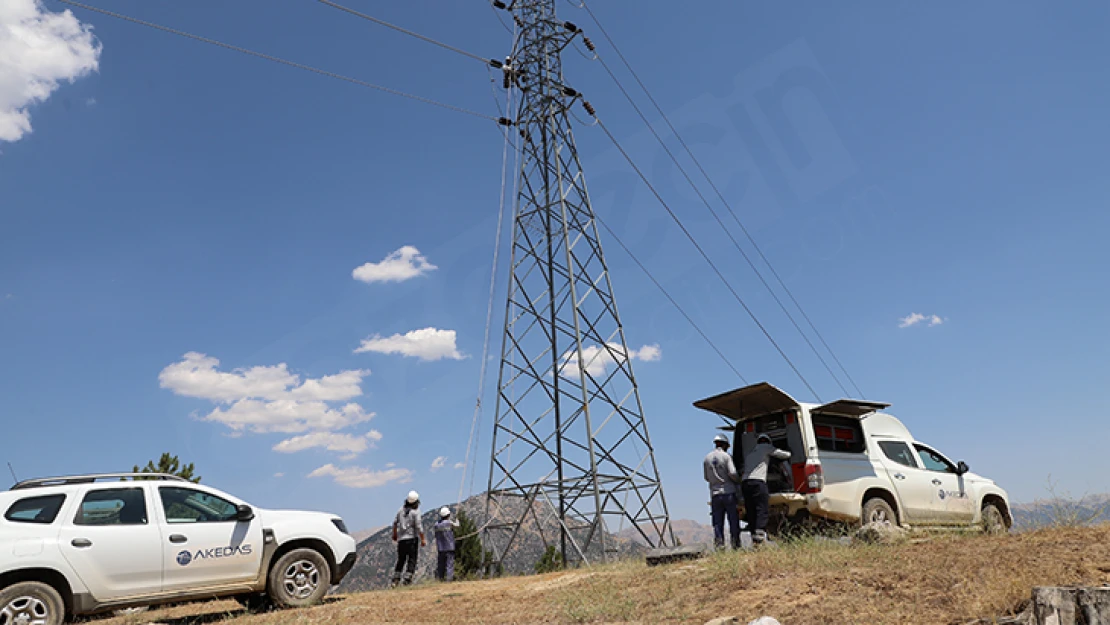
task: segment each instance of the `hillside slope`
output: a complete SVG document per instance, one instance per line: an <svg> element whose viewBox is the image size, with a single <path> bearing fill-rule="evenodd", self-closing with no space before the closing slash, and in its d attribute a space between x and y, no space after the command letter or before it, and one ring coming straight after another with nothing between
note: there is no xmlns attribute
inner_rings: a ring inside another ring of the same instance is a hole
<svg viewBox="0 0 1110 625"><path fill-rule="evenodd" d="M459 623L703 622L718 616L735 615L744 623L761 615L773 615L786 625L902 624L945 625L1001 616L1020 610L1035 585L1110 584L1110 524L1093 528L1034 531L1004 536L958 535L927 536L899 546L844 545L834 541L810 541L752 553L724 552L699 561L649 568L640 560L546 575L449 584L425 584L410 588L345 595L316 608L251 615L240 611L233 602L217 602L160 610L124 619L111 619L103 625L120 625L152 622L193 623L225 622L231 625L331 624L352 622Z"/></svg>

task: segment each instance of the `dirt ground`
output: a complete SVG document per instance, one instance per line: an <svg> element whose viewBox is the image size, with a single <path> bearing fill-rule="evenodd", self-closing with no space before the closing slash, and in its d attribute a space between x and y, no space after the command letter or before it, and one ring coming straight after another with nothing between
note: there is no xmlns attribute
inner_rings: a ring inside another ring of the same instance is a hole
<svg viewBox="0 0 1110 625"><path fill-rule="evenodd" d="M814 539L752 553L724 552L699 560L648 568L643 562L628 562L544 575L448 584L429 583L409 588L338 596L315 608L250 614L228 601L186 605L119 618L98 620L97 625L138 625L144 623L191 625L228 621L236 625L375 623L475 623L704 622L719 616L736 616L744 623L763 615L773 616L786 625L851 624L964 624L980 618L994 619L1022 610L1034 585L1110 585L1110 524L1092 528L1053 529L1003 536L961 535L929 535L896 546L850 545Z"/></svg>

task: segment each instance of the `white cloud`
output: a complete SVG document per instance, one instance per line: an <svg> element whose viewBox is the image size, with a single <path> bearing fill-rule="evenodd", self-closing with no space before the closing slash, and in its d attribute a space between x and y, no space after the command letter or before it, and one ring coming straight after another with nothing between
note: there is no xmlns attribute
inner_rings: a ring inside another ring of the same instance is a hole
<svg viewBox="0 0 1110 625"><path fill-rule="evenodd" d="M596 345L586 346L581 350L586 372L595 377L603 375L610 366L622 362L629 358L646 362L655 362L661 360L662 356L661 349L658 344L642 346L639 350L633 349L626 355L623 347L617 343L607 343L606 348ZM578 356L577 352L573 350L564 354L561 373L564 377L575 379L580 375Z"/></svg>
<svg viewBox="0 0 1110 625"><path fill-rule="evenodd" d="M447 458L446 456L438 456L432 461L430 469L433 472L437 471L445 466Z"/></svg>
<svg viewBox="0 0 1110 625"><path fill-rule="evenodd" d="M58 13L47 11L39 0L3 0L0 4L0 81L0 141L16 142L32 130L29 109L31 105L45 101L64 82L72 82L97 70L102 47L93 35L91 26L80 23L69 10Z"/></svg>
<svg viewBox="0 0 1110 625"><path fill-rule="evenodd" d="M338 408L331 408L324 402L314 401L310 402L291 400L264 401L253 399L243 399L232 404L225 409L218 407L206 416L203 420L221 423L236 431L248 430L255 433L277 432L282 433L297 433L312 430L337 430L368 421L374 417L374 413L366 413L359 404L350 403Z"/></svg>
<svg viewBox="0 0 1110 625"><path fill-rule="evenodd" d="M277 478L281 478L284 477L285 474L281 472L277 472L279 473L275 473L273 477Z"/></svg>
<svg viewBox="0 0 1110 625"><path fill-rule="evenodd" d="M905 328L914 326L923 322L927 322L927 326L931 327L943 324L945 320L937 315L926 315L914 312L909 315L899 319L898 328Z"/></svg>
<svg viewBox="0 0 1110 625"><path fill-rule="evenodd" d="M413 474L411 470L400 468L390 468L385 470L377 471L361 467L339 468L330 463L316 469L307 475L312 478L331 476L337 484L351 488L372 488L379 487L392 482L406 483L412 480Z"/></svg>
<svg viewBox="0 0 1110 625"><path fill-rule="evenodd" d="M317 447L330 451L356 455L375 445L375 443L382 439L382 434L376 430L372 430L364 435L358 435L320 431L298 436L284 440L274 445L273 450L282 453L293 453Z"/></svg>
<svg viewBox="0 0 1110 625"><path fill-rule="evenodd" d="M91 97L86 99L85 104L88 106L94 106L97 104L97 100L93 97Z"/></svg>
<svg viewBox="0 0 1110 625"><path fill-rule="evenodd" d="M368 370L350 370L317 379L307 379L302 383L299 376L290 372L285 362L271 366L258 366L226 372L217 371L220 360L201 353L189 352L184 355L182 361L167 366L159 374L160 386L180 395L205 399L217 402L230 402L250 398L272 400L335 401L347 400L362 395L361 384L362 378L371 374Z"/></svg>
<svg viewBox="0 0 1110 625"><path fill-rule="evenodd" d="M355 268L352 272L353 278L366 283L387 282L401 282L424 275L438 268L429 263L416 247L407 245L389 254L380 263L367 263Z"/></svg>
<svg viewBox="0 0 1110 625"><path fill-rule="evenodd" d="M457 470L465 468L466 464L463 462L458 462L453 465L453 469Z"/></svg>
<svg viewBox="0 0 1110 625"><path fill-rule="evenodd" d="M456 348L456 332L452 330L442 330L430 327L385 337L375 335L363 340L354 353L373 352L387 354L397 354L418 358L425 361L433 361L447 358L457 360L465 358Z"/></svg>

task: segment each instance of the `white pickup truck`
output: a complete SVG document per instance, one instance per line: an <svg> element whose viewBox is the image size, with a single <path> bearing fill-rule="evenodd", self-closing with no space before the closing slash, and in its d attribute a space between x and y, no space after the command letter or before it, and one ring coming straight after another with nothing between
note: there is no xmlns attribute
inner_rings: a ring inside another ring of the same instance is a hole
<svg viewBox="0 0 1110 625"><path fill-rule="evenodd" d="M331 585L338 583L355 564L356 544L339 517L325 513L255 509L232 495L170 475L124 473L37 479L20 482L0 496L0 625L57 625L69 617L132 607L216 597L233 597L248 606L270 601L281 607L306 606L320 601Z"/></svg>
<svg viewBox="0 0 1110 625"><path fill-rule="evenodd" d="M954 463L934 448L916 440L897 418L880 412L890 404L858 400L844 399L821 405L800 402L768 383L759 383L698 401L694 405L722 416L732 423L719 429L734 431L733 455L737 468L743 465L744 453L754 448L758 434L768 434L776 446L790 452L791 458L783 463L781 472L769 472L770 507L777 519L799 524L816 518L851 523L888 522L905 526L934 527L958 527L979 526L990 532L1006 532L1012 523L1008 494L993 481L970 472L965 462Z"/></svg>

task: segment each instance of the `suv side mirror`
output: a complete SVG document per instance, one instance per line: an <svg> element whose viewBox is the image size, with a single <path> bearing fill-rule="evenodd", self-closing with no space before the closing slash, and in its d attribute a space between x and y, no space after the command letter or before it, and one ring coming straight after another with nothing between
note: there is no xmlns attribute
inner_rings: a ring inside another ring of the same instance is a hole
<svg viewBox="0 0 1110 625"><path fill-rule="evenodd" d="M239 504L237 508L235 519L237 521L249 521L253 519L255 515L251 506L244 504Z"/></svg>
<svg viewBox="0 0 1110 625"><path fill-rule="evenodd" d="M966 473L969 472L969 468L965 461L959 461L957 465L956 472L957 476L961 476Z"/></svg>

